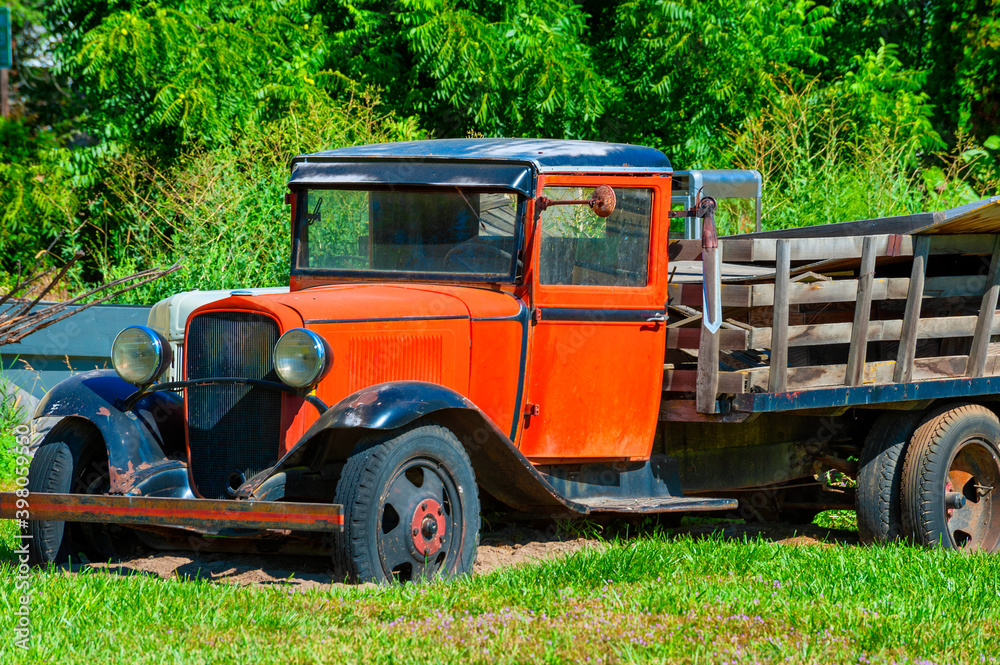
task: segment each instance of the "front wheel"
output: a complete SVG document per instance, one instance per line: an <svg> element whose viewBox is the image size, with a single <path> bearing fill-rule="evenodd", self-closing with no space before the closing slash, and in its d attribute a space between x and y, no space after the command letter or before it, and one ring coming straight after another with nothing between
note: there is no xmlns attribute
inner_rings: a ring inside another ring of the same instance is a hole
<svg viewBox="0 0 1000 665"><path fill-rule="evenodd" d="M70 420L64 420L51 430L34 454L29 470L27 488L29 492L89 494L103 494L109 490L110 476L105 446L99 432L91 425ZM136 545L131 531L115 524L87 523L72 523L48 520L31 520L25 530L29 553L29 561L34 565L57 564L64 563L82 552L91 561L103 561L119 558L132 552Z"/></svg>
<svg viewBox="0 0 1000 665"><path fill-rule="evenodd" d="M940 545L949 549L996 551L1000 548L1000 421L992 411L981 405L967 404L956 406L928 419L918 427L911 440L905 458L902 483L903 515L905 525L919 543L926 545Z"/></svg>
<svg viewBox="0 0 1000 665"><path fill-rule="evenodd" d="M428 425L393 434L366 439L359 443L345 465L336 490L336 502L344 506L344 531L334 540L334 563L338 573L353 581L384 583L394 581L406 582L456 576L471 571L475 559L480 527L479 502L475 476L465 450L452 432L440 426Z"/></svg>

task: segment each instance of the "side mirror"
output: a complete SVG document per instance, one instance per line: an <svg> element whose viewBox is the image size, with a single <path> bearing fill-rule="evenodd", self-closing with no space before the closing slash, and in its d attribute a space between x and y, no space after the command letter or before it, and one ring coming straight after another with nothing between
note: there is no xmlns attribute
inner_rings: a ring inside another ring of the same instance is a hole
<svg viewBox="0 0 1000 665"><path fill-rule="evenodd" d="M612 214L616 206L616 196L614 191L609 185L599 185L594 190L590 199L584 200L554 200L541 196L535 199L536 213L540 213L549 207L557 205L588 205L597 216L605 218Z"/></svg>

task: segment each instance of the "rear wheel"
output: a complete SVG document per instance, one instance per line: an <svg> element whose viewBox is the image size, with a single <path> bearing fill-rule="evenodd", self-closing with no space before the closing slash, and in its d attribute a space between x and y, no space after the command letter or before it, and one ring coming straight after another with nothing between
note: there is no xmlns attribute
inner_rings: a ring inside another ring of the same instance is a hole
<svg viewBox="0 0 1000 665"><path fill-rule="evenodd" d="M459 575L470 571L474 563L480 528L479 502L475 476L465 450L452 432L440 426L428 425L391 435L361 441L346 463L337 486L336 502L344 506L344 531L335 538L334 561L338 573L353 581L406 582Z"/></svg>
<svg viewBox="0 0 1000 665"><path fill-rule="evenodd" d="M88 494L103 494L109 490L109 471L105 446L99 432L89 424L68 420L62 422L48 434L35 453L29 468L28 487L29 495L36 492ZM83 552L89 561L102 561L123 556L134 548L135 542L131 532L117 525L90 523L74 523L46 520L32 520L27 527L29 559L32 564L63 563Z"/></svg>
<svg viewBox="0 0 1000 665"><path fill-rule="evenodd" d="M880 415L866 437L859 462L856 507L859 535L862 542L868 544L884 544L906 536L902 521L901 485L906 447L922 416L919 412L890 413Z"/></svg>
<svg viewBox="0 0 1000 665"><path fill-rule="evenodd" d="M939 545L951 549L997 551L1000 540L1000 421L993 412L981 405L968 404L953 407L923 422L913 435L905 460L902 487L904 523L918 542L927 545Z"/></svg>

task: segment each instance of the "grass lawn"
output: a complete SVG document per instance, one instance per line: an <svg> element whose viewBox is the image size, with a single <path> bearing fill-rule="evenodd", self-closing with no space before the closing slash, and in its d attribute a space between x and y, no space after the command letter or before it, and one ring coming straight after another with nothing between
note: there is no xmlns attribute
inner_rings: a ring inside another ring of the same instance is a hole
<svg viewBox="0 0 1000 665"><path fill-rule="evenodd" d="M799 547L766 542L664 534L616 542L545 563L511 568L453 582L381 588L367 587L291 593L285 588L244 588L214 583L89 571L78 575L42 570L31 572L31 651L13 651L13 571L11 564L12 524L0 525L0 596L4 610L0 618L3 663L163 663L536 662L833 662L994 663L1000 661L1000 557L958 554L901 546L870 548L835 545Z"/></svg>

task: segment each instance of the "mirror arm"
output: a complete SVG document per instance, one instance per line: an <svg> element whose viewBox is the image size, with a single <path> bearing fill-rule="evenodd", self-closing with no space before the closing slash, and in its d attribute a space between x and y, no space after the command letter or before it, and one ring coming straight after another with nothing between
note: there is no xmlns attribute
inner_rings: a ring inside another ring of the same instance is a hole
<svg viewBox="0 0 1000 665"><path fill-rule="evenodd" d="M586 200L554 200L544 196L540 196L535 199L535 210L536 216L551 206L562 205L588 205L594 213L601 217L607 217L613 212L616 205L616 197L612 188L606 185L600 185L594 189L592 197Z"/></svg>

